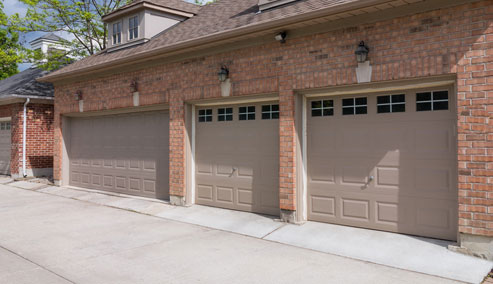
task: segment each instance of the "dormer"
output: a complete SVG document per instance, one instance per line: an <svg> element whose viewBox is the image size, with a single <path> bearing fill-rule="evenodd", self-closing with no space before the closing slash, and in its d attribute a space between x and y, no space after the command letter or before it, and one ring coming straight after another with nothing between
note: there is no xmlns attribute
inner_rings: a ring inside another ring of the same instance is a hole
<svg viewBox="0 0 493 284"><path fill-rule="evenodd" d="M299 0L259 0L258 3L259 10L262 11L273 8L279 6L294 2Z"/></svg>
<svg viewBox="0 0 493 284"><path fill-rule="evenodd" d="M37 50L41 51L42 54L46 55L50 52L55 50L56 51L68 51L69 49L65 46L63 44L64 39L52 33L50 33L42 36L31 41L30 40L31 49L36 51Z"/></svg>
<svg viewBox="0 0 493 284"><path fill-rule="evenodd" d="M171 27L194 16L200 8L200 6L179 0L137 0L116 10L106 15L102 19L107 26L108 33L107 42L107 51L112 51L138 44L148 41L154 36Z"/></svg>

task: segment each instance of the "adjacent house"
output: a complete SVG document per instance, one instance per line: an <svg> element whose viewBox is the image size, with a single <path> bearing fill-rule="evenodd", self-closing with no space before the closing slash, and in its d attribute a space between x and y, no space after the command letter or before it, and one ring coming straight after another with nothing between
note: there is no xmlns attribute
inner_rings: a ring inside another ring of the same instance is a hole
<svg viewBox="0 0 493 284"><path fill-rule="evenodd" d="M103 18L109 28L108 49L49 74L41 79L55 85L55 116L54 177L59 184L90 188L169 200L176 205L198 204L279 216L285 221L299 223L309 220L456 241L467 251L493 259L493 123L493 6L490 0L352 0L336 1L306 0L221 0L202 7L178 0L168 1L145 0L133 2Z"/></svg>
<svg viewBox="0 0 493 284"><path fill-rule="evenodd" d="M37 81L36 79L47 75L49 72L37 67L33 66L0 82L0 174L7 175L14 177L53 176L53 153L54 89L51 83ZM32 49L39 49L46 54L52 48L57 48L61 39L53 34L46 34L30 42Z"/></svg>

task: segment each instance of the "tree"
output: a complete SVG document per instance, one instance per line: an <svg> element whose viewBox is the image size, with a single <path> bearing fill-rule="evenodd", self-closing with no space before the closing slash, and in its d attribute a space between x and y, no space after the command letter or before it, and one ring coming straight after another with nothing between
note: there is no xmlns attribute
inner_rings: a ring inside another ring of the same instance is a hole
<svg viewBox="0 0 493 284"><path fill-rule="evenodd" d="M213 0L209 1L205 0L194 0L195 4L204 5L210 4L217 1L218 0Z"/></svg>
<svg viewBox="0 0 493 284"><path fill-rule="evenodd" d="M7 17L3 11L3 1L0 0L0 81L17 73L18 73L18 64L22 62L22 56L21 51L22 47L19 43L19 37L18 33L14 31L10 25L8 25Z"/></svg>
<svg viewBox="0 0 493 284"><path fill-rule="evenodd" d="M102 16L130 2L130 0L18 0L27 6L27 10L26 14L23 18L19 14L15 14L9 18L11 22L20 32L31 32L35 31L48 32L64 32L74 39L62 41L62 45L68 48L67 56L77 57L81 57L94 54L101 50L106 48L107 28L101 20Z"/></svg>

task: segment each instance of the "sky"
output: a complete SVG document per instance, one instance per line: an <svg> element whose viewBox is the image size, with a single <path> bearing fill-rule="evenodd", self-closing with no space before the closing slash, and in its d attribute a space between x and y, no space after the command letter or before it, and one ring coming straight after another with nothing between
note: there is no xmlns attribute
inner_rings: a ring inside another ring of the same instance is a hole
<svg viewBox="0 0 493 284"><path fill-rule="evenodd" d="M17 13L22 16L26 13L26 6L17 0L3 0L4 4L4 11L7 15L11 15ZM20 39L21 43L26 47L30 47L29 42L45 34L41 32L29 32L31 33L21 34ZM19 71L23 71L31 66L31 64L19 64ZM188 2L195 2L192 0L185 0ZM61 33L57 35L64 37Z"/></svg>

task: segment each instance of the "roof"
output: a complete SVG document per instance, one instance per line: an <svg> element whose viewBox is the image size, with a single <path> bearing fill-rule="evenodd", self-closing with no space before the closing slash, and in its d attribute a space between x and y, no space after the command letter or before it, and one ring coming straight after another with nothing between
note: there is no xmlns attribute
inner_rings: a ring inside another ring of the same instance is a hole
<svg viewBox="0 0 493 284"><path fill-rule="evenodd" d="M59 41L63 41L64 39L58 36L53 33L49 33L42 36L31 41L32 42L40 40L44 40Z"/></svg>
<svg viewBox="0 0 493 284"><path fill-rule="evenodd" d="M112 52L103 51L99 53L85 58L50 74L45 80L69 73L74 74L79 72L120 62L129 58L145 57L146 54L155 53L182 47L185 43L198 42L205 38L213 41L215 37L235 31L248 28L254 28L258 26L281 22L287 19L304 16L308 19L316 13L322 14L322 12L326 14L343 10L343 8L375 4L389 1L381 0L301 0L271 9L259 13L258 0L220 0L211 4L202 7L197 15L157 35L146 43Z"/></svg>
<svg viewBox="0 0 493 284"><path fill-rule="evenodd" d="M175 10L177 10L189 13L196 14L198 13L202 6L194 4L180 0L134 0L134 1L115 10L103 16L103 19L115 13L126 9L133 6L137 5L141 3L150 3L159 6Z"/></svg>
<svg viewBox="0 0 493 284"><path fill-rule="evenodd" d="M29 68L19 73L0 81L0 100L9 97L33 97L50 98L54 96L54 89L52 83L38 82L36 79L43 76L48 74L50 72L44 70L40 68Z"/></svg>

